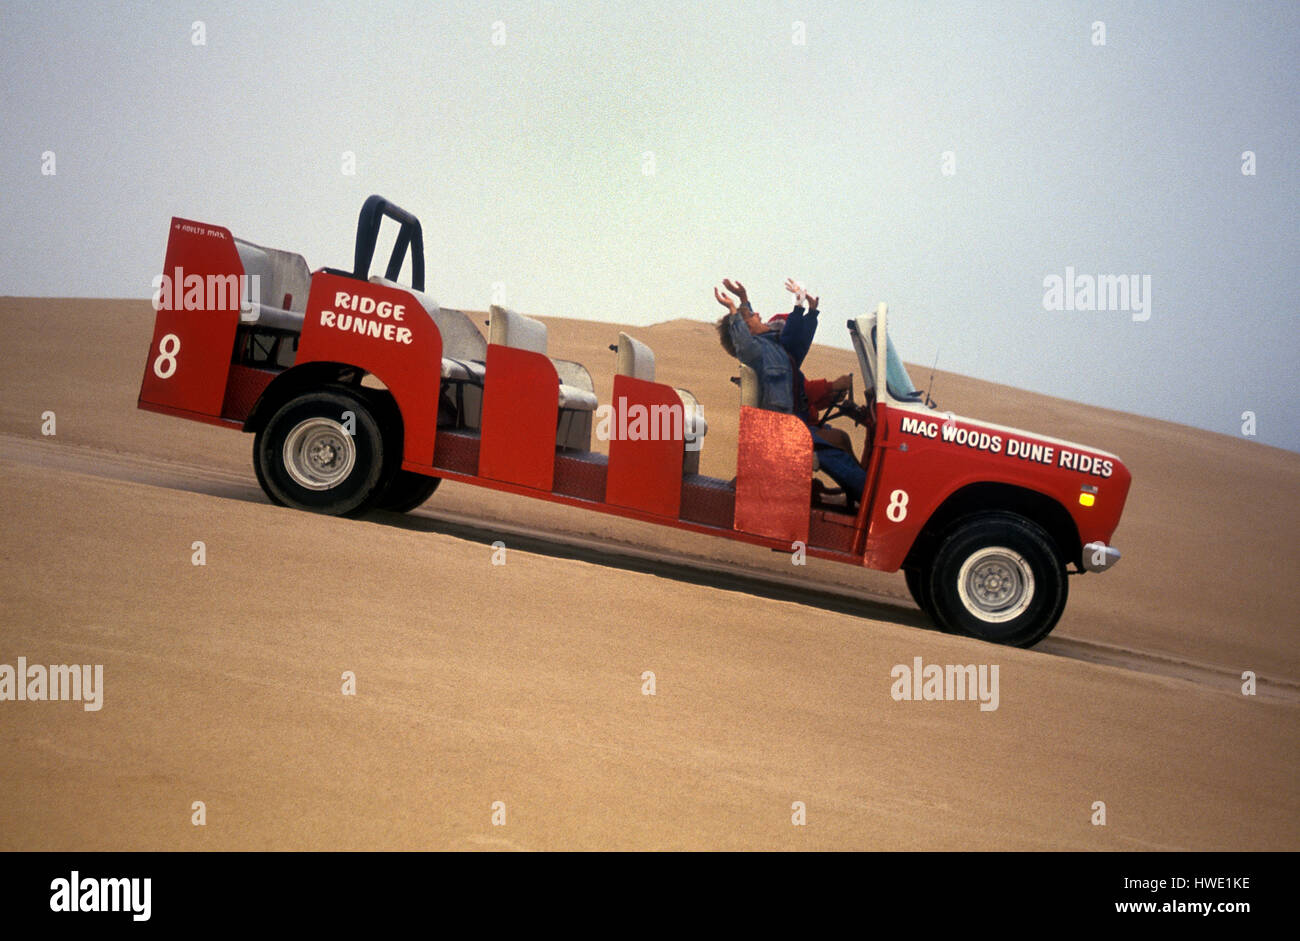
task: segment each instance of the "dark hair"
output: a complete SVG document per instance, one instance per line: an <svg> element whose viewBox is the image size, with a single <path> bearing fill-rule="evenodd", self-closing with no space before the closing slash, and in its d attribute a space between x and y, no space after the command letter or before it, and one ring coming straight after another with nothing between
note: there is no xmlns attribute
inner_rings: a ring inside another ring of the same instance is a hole
<svg viewBox="0 0 1300 941"><path fill-rule="evenodd" d="M733 314L729 313L720 318L716 324L721 344L725 351L734 359L737 355L731 334L730 325Z"/></svg>

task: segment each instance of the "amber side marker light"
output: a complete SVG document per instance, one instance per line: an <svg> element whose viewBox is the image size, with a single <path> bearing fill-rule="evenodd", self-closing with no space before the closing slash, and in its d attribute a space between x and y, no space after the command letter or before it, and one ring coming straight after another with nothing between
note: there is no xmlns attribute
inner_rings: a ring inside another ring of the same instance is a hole
<svg viewBox="0 0 1300 941"><path fill-rule="evenodd" d="M1097 491L1097 487L1088 485L1084 485L1079 496L1079 503L1085 507L1091 507L1095 505Z"/></svg>

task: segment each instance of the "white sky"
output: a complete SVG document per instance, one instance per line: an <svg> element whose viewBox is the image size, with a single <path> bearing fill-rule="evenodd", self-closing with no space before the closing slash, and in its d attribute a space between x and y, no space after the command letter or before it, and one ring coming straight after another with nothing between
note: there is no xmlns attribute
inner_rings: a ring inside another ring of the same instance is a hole
<svg viewBox="0 0 1300 941"><path fill-rule="evenodd" d="M224 225L247 240L304 253L310 266L351 267L356 211L373 191L416 213L424 223L429 291L450 307L486 309L500 281L509 305L526 313L648 324L671 318L716 319L711 286L727 275L745 281L760 312L788 306L784 277L800 277L822 295L821 343L848 346L843 320L888 301L893 333L906 359L997 382L1239 435L1245 410L1256 413L1259 442L1300 450L1296 387L1300 298L1300 83L1300 3L816 3L812 2L500 3L0 3L1 295L148 297L173 215ZM1145 323L1124 311L1045 311L1043 278L1069 268L1093 275L1150 275L1153 305ZM1240 172L1246 150L1256 153L1256 175ZM41 174L44 152L55 153L56 176ZM344 151L356 153L356 175L342 173ZM193 45L193 22L203 21L207 45ZM1105 46L1093 45L1093 22L1105 22ZM944 151L955 154L956 174L941 173Z"/></svg>

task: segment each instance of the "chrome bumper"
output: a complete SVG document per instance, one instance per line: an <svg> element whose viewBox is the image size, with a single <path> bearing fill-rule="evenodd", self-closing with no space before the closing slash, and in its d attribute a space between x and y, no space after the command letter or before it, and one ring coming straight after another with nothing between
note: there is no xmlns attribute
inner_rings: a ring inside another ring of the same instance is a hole
<svg viewBox="0 0 1300 941"><path fill-rule="evenodd" d="M1121 556L1120 551L1101 542L1093 542L1084 545L1082 552L1082 563L1085 570L1091 572L1101 572L1112 568Z"/></svg>

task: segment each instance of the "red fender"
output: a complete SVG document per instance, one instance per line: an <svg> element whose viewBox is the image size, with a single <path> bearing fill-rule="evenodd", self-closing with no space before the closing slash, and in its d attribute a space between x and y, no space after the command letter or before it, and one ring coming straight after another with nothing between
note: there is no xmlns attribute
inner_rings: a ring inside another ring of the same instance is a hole
<svg viewBox="0 0 1300 941"><path fill-rule="evenodd" d="M441 372L442 339L433 320L415 297L399 289L320 271L313 275L295 366L314 361L347 363L373 374L387 386L401 411L405 432L404 461L424 466L432 467ZM382 310L358 311L357 306L362 298L386 305Z"/></svg>

